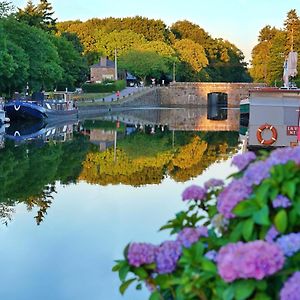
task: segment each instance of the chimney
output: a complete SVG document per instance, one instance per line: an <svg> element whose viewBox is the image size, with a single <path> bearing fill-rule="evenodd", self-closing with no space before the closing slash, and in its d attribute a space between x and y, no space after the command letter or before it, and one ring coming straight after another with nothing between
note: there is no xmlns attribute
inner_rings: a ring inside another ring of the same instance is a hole
<svg viewBox="0 0 300 300"><path fill-rule="evenodd" d="M102 67L106 67L107 65L107 57L101 57L100 60L100 66Z"/></svg>

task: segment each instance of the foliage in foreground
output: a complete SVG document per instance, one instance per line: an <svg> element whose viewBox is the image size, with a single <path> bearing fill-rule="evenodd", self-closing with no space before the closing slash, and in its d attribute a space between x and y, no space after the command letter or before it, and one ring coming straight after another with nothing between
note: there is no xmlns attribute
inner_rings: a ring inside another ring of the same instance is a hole
<svg viewBox="0 0 300 300"><path fill-rule="evenodd" d="M160 230L168 229L174 238L159 245L144 243L131 243L125 248L124 259L117 262L112 271L118 271L121 282L120 290L123 294L130 284L136 283L136 289L141 289L143 282L151 292L149 300L184 300L205 299L221 300L242 299L265 300L278 299L285 300L300 299L300 173L300 147L276 149L269 156L263 153L258 157L252 152L234 156L232 163L240 170L230 177L226 186L222 180L212 179L206 182L203 187L195 185L187 188L182 195L182 199L187 202L187 209L176 214L175 218L167 222Z"/></svg>

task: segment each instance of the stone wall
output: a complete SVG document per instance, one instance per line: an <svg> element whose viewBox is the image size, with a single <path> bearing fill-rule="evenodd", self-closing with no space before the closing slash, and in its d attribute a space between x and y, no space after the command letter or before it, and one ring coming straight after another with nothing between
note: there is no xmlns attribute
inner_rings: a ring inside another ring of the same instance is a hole
<svg viewBox="0 0 300 300"><path fill-rule="evenodd" d="M241 99L248 97L250 88L251 89L265 86L265 84L255 83L222 83L202 82L196 83L171 83L169 87L163 87L159 89L159 101L162 105L166 106L171 105L180 106L184 106L188 105L193 106L207 106L208 93L226 93L228 96L228 107L238 107Z"/></svg>

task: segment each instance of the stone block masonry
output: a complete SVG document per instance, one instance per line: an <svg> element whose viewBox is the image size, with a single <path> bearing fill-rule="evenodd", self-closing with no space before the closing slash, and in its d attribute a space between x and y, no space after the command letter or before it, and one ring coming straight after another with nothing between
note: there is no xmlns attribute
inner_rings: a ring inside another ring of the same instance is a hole
<svg viewBox="0 0 300 300"><path fill-rule="evenodd" d="M265 86L265 84L259 83L230 83L196 82L190 83L171 83L169 87L163 87L159 89L159 102L164 106L207 106L208 96L209 93L224 93L228 95L228 107L239 107L240 100L248 97L250 88L251 89Z"/></svg>

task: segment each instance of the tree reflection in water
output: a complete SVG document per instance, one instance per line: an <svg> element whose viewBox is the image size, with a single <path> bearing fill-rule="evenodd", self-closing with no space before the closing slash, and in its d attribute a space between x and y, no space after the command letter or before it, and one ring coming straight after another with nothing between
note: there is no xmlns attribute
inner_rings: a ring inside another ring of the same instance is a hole
<svg viewBox="0 0 300 300"><path fill-rule="evenodd" d="M59 181L63 184L75 183L81 171L82 166L81 164L89 150L90 144L85 136L80 135L76 135L73 140L70 140L63 143L58 143L52 142L42 145L34 143L26 143L16 146L10 141L6 142L5 148L0 150L0 179L1 183L0 194L0 204L1 202L0 218L3 224L8 224L14 211L13 207L20 203L24 203L29 211L38 208L38 212L35 218L38 225L42 222L52 202L55 191L55 182Z"/></svg>
<svg viewBox="0 0 300 300"><path fill-rule="evenodd" d="M58 181L63 184L75 183L82 179L89 183L102 185L113 184L123 184L135 186L140 186L148 184L160 184L167 175L176 181L183 182L200 175L208 167L215 162L226 159L237 151L238 139L238 132L188 132L180 131L175 133L165 130L154 135L138 132L134 132L127 136L121 133L116 152L113 148L109 148L99 153L99 148L91 143L85 135L75 134L73 139L62 143L49 142L41 145L37 143L26 143L16 146L11 142L6 142L5 148L0 150L0 179L1 183L0 196L0 221L6 225L11 221L15 206L20 203L24 203L29 211L37 209L35 218L38 225L43 221L53 201L55 190L55 183Z"/></svg>

